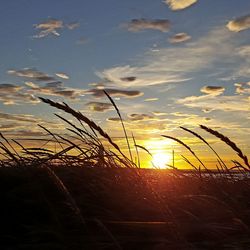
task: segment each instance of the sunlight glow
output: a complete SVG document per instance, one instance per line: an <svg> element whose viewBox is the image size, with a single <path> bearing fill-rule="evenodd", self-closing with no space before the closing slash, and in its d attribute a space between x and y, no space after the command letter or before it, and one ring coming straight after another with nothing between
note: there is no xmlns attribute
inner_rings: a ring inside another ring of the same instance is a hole
<svg viewBox="0 0 250 250"><path fill-rule="evenodd" d="M170 163L172 159L172 156L170 154L164 153L157 153L153 155L153 159L152 161L155 167L162 169L168 168L167 164L171 164Z"/></svg>

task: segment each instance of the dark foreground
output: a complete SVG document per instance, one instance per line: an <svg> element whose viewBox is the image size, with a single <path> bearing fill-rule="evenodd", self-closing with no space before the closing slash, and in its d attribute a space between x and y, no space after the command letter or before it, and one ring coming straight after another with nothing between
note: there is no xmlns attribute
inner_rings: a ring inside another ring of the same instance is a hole
<svg viewBox="0 0 250 250"><path fill-rule="evenodd" d="M43 250L66 249L88 249L92 250L99 249L177 249L250 249L250 236L249 232L250 220L250 180L246 178L241 180L227 179L222 176L205 178L194 173L186 176L182 173L172 173L161 170L141 170L139 174L133 169L118 169L54 167L55 176L45 169L26 169L14 168L0 168L0 186L1 198L0 215L1 223L0 250L25 249Z"/></svg>

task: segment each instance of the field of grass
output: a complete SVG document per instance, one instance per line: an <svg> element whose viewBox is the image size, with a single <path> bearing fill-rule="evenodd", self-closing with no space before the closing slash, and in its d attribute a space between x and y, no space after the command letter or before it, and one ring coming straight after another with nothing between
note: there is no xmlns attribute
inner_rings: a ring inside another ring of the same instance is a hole
<svg viewBox="0 0 250 250"><path fill-rule="evenodd" d="M56 134L41 126L48 134L53 142L59 146L60 150L54 152L44 146L39 148L26 148L17 141L7 139L1 133L0 151L1 155L0 168L1 204L0 208L1 224L0 249L129 249L198 249L249 249L250 243L250 202L249 198L250 184L248 159L237 145L219 132L201 125L201 128L221 140L235 151L239 157L239 161L233 160L234 168L229 168L206 140L201 136L186 128L182 128L205 143L216 155L218 164L216 172L209 170L192 149L181 140L168 136L164 136L175 141L188 150L197 160L197 166L184 156L184 160L191 166L189 171L180 170L175 166L169 166L169 170L149 169L139 168L140 164L135 162L124 154L119 147L102 128L79 112L75 111L66 104L56 103L47 99L41 100L75 117L77 122L74 124L58 115L69 127L67 131L74 135L74 140L63 135ZM130 153L131 147L119 110L111 98L107 95L117 112L124 130L124 134ZM133 147L148 151L143 147L136 144L135 137ZM109 147L105 147L104 140L108 143ZM16 145L21 149L17 152Z"/></svg>

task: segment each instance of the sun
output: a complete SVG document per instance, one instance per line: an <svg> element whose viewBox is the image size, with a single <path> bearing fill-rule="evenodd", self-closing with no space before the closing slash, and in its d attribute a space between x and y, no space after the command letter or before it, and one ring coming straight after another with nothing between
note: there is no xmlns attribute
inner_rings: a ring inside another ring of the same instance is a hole
<svg viewBox="0 0 250 250"><path fill-rule="evenodd" d="M162 169L164 169L168 167L167 164L169 164L171 160L171 155L164 153L157 153L153 155L153 159L152 161L155 167Z"/></svg>

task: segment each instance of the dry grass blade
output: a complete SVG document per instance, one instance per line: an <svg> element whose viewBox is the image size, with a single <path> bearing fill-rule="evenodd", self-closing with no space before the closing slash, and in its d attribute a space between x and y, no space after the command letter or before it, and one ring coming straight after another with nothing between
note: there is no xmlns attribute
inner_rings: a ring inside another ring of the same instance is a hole
<svg viewBox="0 0 250 250"><path fill-rule="evenodd" d="M139 149L135 146L137 145L136 142L135 138L132 132L132 136L134 144L136 150L136 154L138 159L138 167L140 168L141 167L140 164L140 158L138 150Z"/></svg>
<svg viewBox="0 0 250 250"><path fill-rule="evenodd" d="M138 148L143 149L145 151L152 157L152 155L149 150L142 146L137 144L135 144L135 147Z"/></svg>
<svg viewBox="0 0 250 250"><path fill-rule="evenodd" d="M190 151L193 155L201 164L206 170L208 170L204 164L195 153L189 146L180 140L174 137L163 135L162 135L163 137L174 140L175 141L182 145Z"/></svg>
<svg viewBox="0 0 250 250"><path fill-rule="evenodd" d="M236 152L237 152L238 156L242 159L248 168L250 169L250 167L247 156L243 154L243 153L239 147L232 141L227 137L217 131L214 130L203 125L200 125L200 129L201 128L211 134L215 136L224 142L228 145Z"/></svg>
<svg viewBox="0 0 250 250"><path fill-rule="evenodd" d="M192 134L198 138L206 144L215 154L223 165L226 170L228 170L227 166L226 165L219 155L207 141L201 136L197 133L191 130L184 127L180 126L180 128Z"/></svg>
<svg viewBox="0 0 250 250"><path fill-rule="evenodd" d="M127 134L123 121L122 117L118 108L113 100L109 94L104 90L103 90L105 94L108 98L114 107L120 119L122 125L126 140L130 156L131 161L133 161L131 150Z"/></svg>
<svg viewBox="0 0 250 250"><path fill-rule="evenodd" d="M114 143L107 133L103 131L101 127L96 124L91 120L82 114L83 113L78 112L71 108L66 104L61 104L53 101L49 99L44 99L46 98L39 97L39 99L45 103L49 104L49 105L57 108L58 109L63 110L63 111L72 115L77 119L84 122L91 128L95 130L102 136L106 139L107 139L110 144L121 153L124 158L126 158L126 157L122 152L116 143Z"/></svg>

